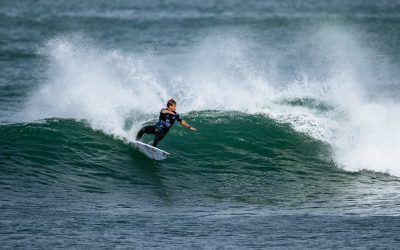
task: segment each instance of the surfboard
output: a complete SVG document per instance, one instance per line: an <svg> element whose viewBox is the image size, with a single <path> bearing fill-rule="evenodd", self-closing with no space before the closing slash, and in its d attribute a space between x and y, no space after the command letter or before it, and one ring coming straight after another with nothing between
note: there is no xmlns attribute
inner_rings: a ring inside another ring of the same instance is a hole
<svg viewBox="0 0 400 250"><path fill-rule="evenodd" d="M167 157L171 154L167 152L158 148L152 146L139 141L131 141L130 144L132 145L139 151L151 159L156 160L163 160L167 158Z"/></svg>

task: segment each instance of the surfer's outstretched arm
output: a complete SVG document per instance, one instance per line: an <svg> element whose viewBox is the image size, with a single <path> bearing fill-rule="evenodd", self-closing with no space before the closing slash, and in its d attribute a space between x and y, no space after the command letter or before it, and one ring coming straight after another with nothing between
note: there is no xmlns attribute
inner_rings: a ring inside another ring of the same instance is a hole
<svg viewBox="0 0 400 250"><path fill-rule="evenodd" d="M197 131L197 129L193 127L190 126L185 120L181 120L180 123L184 126L191 130L192 131Z"/></svg>

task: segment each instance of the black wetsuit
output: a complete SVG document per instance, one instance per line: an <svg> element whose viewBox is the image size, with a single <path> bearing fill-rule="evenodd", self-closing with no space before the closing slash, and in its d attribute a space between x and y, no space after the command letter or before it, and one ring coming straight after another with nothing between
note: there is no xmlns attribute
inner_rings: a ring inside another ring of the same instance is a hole
<svg viewBox="0 0 400 250"><path fill-rule="evenodd" d="M155 125L146 126L141 129L138 133L136 139L136 140L140 140L142 137L144 133L149 134L155 134L155 136L154 140L152 144L154 147L157 147L158 143L163 139L176 120L180 122L182 121L182 120L177 112L176 111L174 115L167 113L163 114L162 111L167 109L162 109L160 112L159 119L158 123Z"/></svg>

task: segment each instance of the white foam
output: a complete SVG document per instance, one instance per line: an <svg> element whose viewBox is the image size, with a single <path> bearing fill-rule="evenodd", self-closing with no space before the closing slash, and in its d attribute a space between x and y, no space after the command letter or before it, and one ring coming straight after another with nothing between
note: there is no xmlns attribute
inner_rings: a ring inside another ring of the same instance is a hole
<svg viewBox="0 0 400 250"><path fill-rule="evenodd" d="M271 82L273 78L260 69L260 61L249 55L247 46L249 42L226 35L212 36L195 45L187 52L157 56L150 53L136 53L113 50L107 50L80 36L61 37L50 40L39 53L49 60L48 80L32 95L24 115L29 121L52 117L83 119L88 120L92 127L121 138L133 138L136 132L144 122L157 118L157 113L170 97L178 100L178 110L182 112L206 110L235 110L250 113L263 113L280 122L290 123L294 129L331 145L334 151L334 157L338 164L351 171L366 169L389 173L400 177L400 119L399 115L400 107L397 103L379 103L365 99L365 82L369 81L371 62L369 56L347 32L334 29L326 29L310 38L316 46L310 54L316 61L320 57L324 59L318 77L307 71L301 72L304 77L294 79L290 84L283 86L276 82ZM316 100L331 107L326 110L300 105L292 105L281 101L305 98ZM261 58L269 62L275 58Z"/></svg>
<svg viewBox="0 0 400 250"><path fill-rule="evenodd" d="M354 105L347 110L348 116L348 120L342 124L337 133L336 138L331 142L335 150L336 158L346 169L355 171L363 169L389 173L393 175L400 176L400 129L400 105L396 104L359 103Z"/></svg>
<svg viewBox="0 0 400 250"><path fill-rule="evenodd" d="M33 95L27 106L28 108L25 115L29 120L34 120L52 117L83 119L87 119L95 129L100 129L107 133L121 137L129 137L131 130L135 130L150 114L155 112L159 107L163 97L168 96L165 92L166 88L160 85L157 79L153 78L140 59L136 59L134 55L126 56L117 51L103 51L89 45L83 38L74 36L73 38L62 37L50 41L40 52L49 59L48 81ZM131 124L126 124L128 118L132 120Z"/></svg>

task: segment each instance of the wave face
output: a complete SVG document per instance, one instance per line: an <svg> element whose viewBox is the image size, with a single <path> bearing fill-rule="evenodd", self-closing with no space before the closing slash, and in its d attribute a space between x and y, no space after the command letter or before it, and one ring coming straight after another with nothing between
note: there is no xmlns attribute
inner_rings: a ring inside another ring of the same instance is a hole
<svg viewBox="0 0 400 250"><path fill-rule="evenodd" d="M377 175L371 172L355 174L341 170L331 158L331 146L296 131L288 124L282 124L262 115L250 115L238 112L203 111L190 113L186 116L198 126L200 132L195 134L184 129L175 128L160 145L173 154L170 159L152 164L150 160L135 150L127 146L123 140L116 140L112 137L92 128L90 124L68 119L52 119L39 122L1 126L0 135L2 147L1 164L7 178L3 178L2 187L6 190L14 190L39 195L49 189L62 193L71 192L80 197L114 194L118 193L125 202L135 202L146 205L155 196L163 202L171 202L177 206L192 206L193 202L201 204L217 201L267 207L272 211L294 213L305 211L317 214L329 210L333 210L340 214L367 212L381 214L392 214L395 206L389 205L396 201L398 184L397 179L386 175ZM353 205L363 203L365 199L372 199L374 206L367 206L363 209ZM371 193L371 189L380 190L385 185L385 191ZM150 136L145 136L144 140L152 140ZM128 192L132 195L124 197Z"/></svg>

